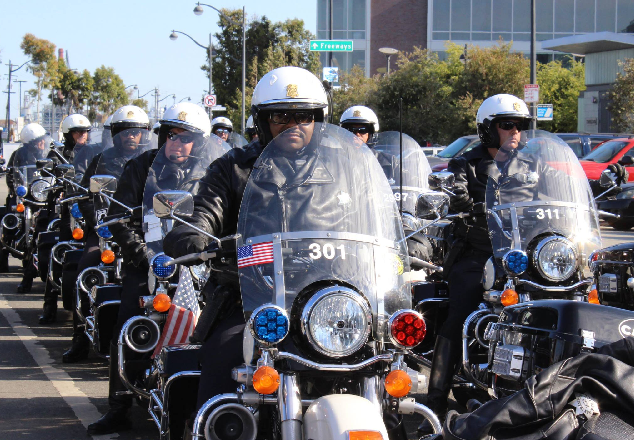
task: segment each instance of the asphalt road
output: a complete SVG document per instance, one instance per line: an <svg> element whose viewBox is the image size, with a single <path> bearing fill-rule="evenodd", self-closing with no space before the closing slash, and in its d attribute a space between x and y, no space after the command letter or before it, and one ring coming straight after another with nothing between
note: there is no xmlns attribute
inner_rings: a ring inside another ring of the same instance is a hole
<svg viewBox="0 0 634 440"><path fill-rule="evenodd" d="M107 398L108 378L107 362L91 354L86 361L75 364L65 364L61 362L62 353L71 345L72 314L59 307L57 323L45 326L38 325L38 317L41 312L44 286L39 279L34 283L32 292L25 294L16 294L16 289L21 277L21 265L18 260L10 258L10 273L0 274L0 440L26 439L49 440L66 440L88 437L85 428L108 410ZM148 415L146 404L142 406L134 404L130 414L135 426L132 430L118 434L92 437L96 439L158 439L158 431ZM616 232L610 228L602 230L605 246L625 241L634 241L634 231ZM0 200L4 201L6 191L3 181L0 185ZM409 433L416 425L413 421L407 424Z"/></svg>

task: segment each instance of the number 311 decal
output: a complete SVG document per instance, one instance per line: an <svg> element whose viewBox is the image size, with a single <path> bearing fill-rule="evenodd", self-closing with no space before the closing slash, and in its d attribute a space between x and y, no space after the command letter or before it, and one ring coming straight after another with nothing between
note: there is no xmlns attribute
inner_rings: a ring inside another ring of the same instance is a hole
<svg viewBox="0 0 634 440"><path fill-rule="evenodd" d="M557 209L545 209L540 208L536 209L537 219L544 219L548 216L548 219L559 219L559 210Z"/></svg>

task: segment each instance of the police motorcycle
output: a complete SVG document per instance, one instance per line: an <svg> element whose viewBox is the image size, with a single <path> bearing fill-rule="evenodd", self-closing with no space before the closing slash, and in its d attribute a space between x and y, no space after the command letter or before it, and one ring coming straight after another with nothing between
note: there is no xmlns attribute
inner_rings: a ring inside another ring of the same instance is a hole
<svg viewBox="0 0 634 440"><path fill-rule="evenodd" d="M230 132L229 137L226 142L232 147L230 148L240 148L248 144L248 142L246 138L240 134L236 132Z"/></svg>
<svg viewBox="0 0 634 440"><path fill-rule="evenodd" d="M171 305L178 289L191 288L198 301L203 302L199 295L210 275L210 268L204 263L190 267L174 265L165 267L164 263L171 260L163 251L163 238L172 229L173 221L156 217L152 200L155 194L173 191L196 193L199 179L204 176L210 163L230 150L231 146L215 135L211 135L205 144L194 148L183 164L172 163L165 156L165 145L158 153L148 174L144 191L143 208L143 225L149 269L148 280L149 295L140 296L139 301L144 310L144 314L130 318L122 327L118 342L118 365L120 377L128 389L138 397L149 400L149 413L156 424L162 439L183 431L185 419L194 411L200 373L198 363L198 352L200 345L185 343L174 344L168 335L163 332ZM163 337L165 343L158 346Z"/></svg>
<svg viewBox="0 0 634 440"><path fill-rule="evenodd" d="M229 438L229 432L241 432L234 438L255 439L260 428L277 438L388 438L388 433L399 436L398 414L419 414L430 421L438 433L441 425L433 412L407 395L421 389L426 379L405 363L405 355L425 338L425 321L411 307L411 293L407 275L410 269L399 212L390 188L372 152L350 132L339 127L315 122L312 138L301 154L289 152L289 145L298 140L286 131L269 143L259 157L245 189L238 219L238 235L220 240L207 234L213 242L205 252L174 259L169 264L233 259L237 261L243 310L246 321L243 342L244 364L235 367L232 376L239 386L236 393L217 395L201 406L193 425L194 438ZM193 211L192 199L183 193L158 193L153 200L156 216L181 221Z"/></svg>
<svg viewBox="0 0 634 440"><path fill-rule="evenodd" d="M28 151L26 146L22 146L15 154L12 166L6 171L12 175L15 197L15 205L10 208L8 213L2 219L2 230L0 234L0 240L2 244L13 256L22 260L25 270L37 270L37 249L35 245L37 219L41 210L46 208L47 194L53 183L53 179L45 174L41 173L36 164L38 160L46 157L51 147L52 140L48 136L43 143L43 148L35 153Z"/></svg>
<svg viewBox="0 0 634 440"><path fill-rule="evenodd" d="M90 341L94 351L99 357L108 358L110 342L112 338L112 330L116 323L121 298L122 258L119 245L114 241L109 226L113 224L140 220L141 207L128 207L113 198L120 177L126 163L149 149L151 145L149 132L143 134L144 138L135 151L125 156L118 154L114 147L104 150L98 161L94 174L89 178L89 198L92 203L92 223L99 240L100 261L97 266L88 267L81 271L74 280L73 288L67 292L75 295L74 302L78 316L85 325L85 332ZM106 216L111 203L115 203L126 208L125 214ZM89 202L86 207L91 207Z"/></svg>
<svg viewBox="0 0 634 440"><path fill-rule="evenodd" d="M572 150L555 136L546 132L522 132L523 139L518 150L501 147L496 158L500 174L491 176L487 185L486 215L494 255L485 265L483 277L484 303L466 319L463 329L462 373L469 385L485 390L494 398L505 396L519 389L527 378L557 362L585 351L590 351L620 339L619 323L634 313L600 305L592 274L588 269L588 259L601 245L597 210L585 175Z"/></svg>

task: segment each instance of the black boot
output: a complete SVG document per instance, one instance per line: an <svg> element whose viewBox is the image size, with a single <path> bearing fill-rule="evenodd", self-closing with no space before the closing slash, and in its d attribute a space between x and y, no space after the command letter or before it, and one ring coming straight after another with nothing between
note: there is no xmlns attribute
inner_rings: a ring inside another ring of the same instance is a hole
<svg viewBox="0 0 634 440"><path fill-rule="evenodd" d="M56 322L58 296L59 292L53 288L53 286L47 281L46 285L44 297L43 314L39 319L39 324L44 325L50 324Z"/></svg>
<svg viewBox="0 0 634 440"><path fill-rule="evenodd" d="M34 275L33 259L32 254L23 260L23 278L17 289L17 293L26 293L30 292L32 287Z"/></svg>
<svg viewBox="0 0 634 440"><path fill-rule="evenodd" d="M5 248L1 248L0 251L0 273L5 273L9 272L9 265L8 263L9 253Z"/></svg>
<svg viewBox="0 0 634 440"><path fill-rule="evenodd" d="M25 274L22 280L18 286L17 289L17 293L27 293L31 291L33 281L33 277Z"/></svg>
<svg viewBox="0 0 634 440"><path fill-rule="evenodd" d="M118 357L117 346L111 343L110 350L109 381L109 391L108 402L110 406L109 411L98 420L88 426L87 431L88 435L97 435L108 434L128 430L132 428L132 423L127 416L127 412L132 404L132 395L117 395L117 393L127 391L125 385L121 382L118 371Z"/></svg>
<svg viewBox="0 0 634 440"><path fill-rule="evenodd" d="M84 326L80 322L76 312L73 314L74 334L73 332L72 346L67 351L63 353L62 359L63 363L74 363L85 359L88 357L90 348L90 341L84 331Z"/></svg>
<svg viewBox="0 0 634 440"><path fill-rule="evenodd" d="M456 367L456 353L458 355L457 344L442 336L437 336L435 343L432 365L430 375L427 400L427 405L438 417L442 424L444 421L448 407L448 398L452 382ZM418 436L432 434L433 432L431 423L426 420L418 426Z"/></svg>

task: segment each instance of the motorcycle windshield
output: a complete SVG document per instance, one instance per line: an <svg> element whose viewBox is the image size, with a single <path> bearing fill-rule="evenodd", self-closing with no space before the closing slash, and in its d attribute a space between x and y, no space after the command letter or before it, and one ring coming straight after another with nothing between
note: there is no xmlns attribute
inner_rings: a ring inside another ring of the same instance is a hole
<svg viewBox="0 0 634 440"><path fill-rule="evenodd" d="M233 132L229 134L229 137L227 141L229 145L233 148L239 148L248 144L248 142L243 136L238 133Z"/></svg>
<svg viewBox="0 0 634 440"><path fill-rule="evenodd" d="M585 174L573 150L557 136L547 132L538 130L522 132L520 143L508 142L499 149L488 181L486 197L487 219L495 258L501 258L511 250L520 250L526 252L530 260L539 242L550 235L558 235L568 239L576 251L577 267L582 268L591 252L601 247L598 217L592 193Z"/></svg>
<svg viewBox="0 0 634 440"><path fill-rule="evenodd" d="M29 185L34 181L42 178L41 172L37 168L36 164L38 160L46 158L50 151L51 140L48 136L33 145L24 145L16 150L13 162L13 177L14 187L23 186L28 189Z"/></svg>
<svg viewBox="0 0 634 440"><path fill-rule="evenodd" d="M175 153L165 145L158 151L149 171L144 191L143 206L144 237L147 245L147 257L149 262L158 253L163 252L163 238L171 230L173 221L169 219L160 219L154 215L153 206L153 197L157 192L174 190L187 191L193 194L197 193L199 181L205 174L210 164L216 159L228 152L231 148L225 141L212 134L202 145L194 145L187 158L178 158L182 154Z"/></svg>
<svg viewBox="0 0 634 440"><path fill-rule="evenodd" d="M123 171L125 164L151 148L150 139L151 132L144 129L134 128L125 129L113 137L113 146L103 150L98 160L94 175L109 175L113 176L119 180ZM108 199L99 195L94 195L94 201L95 219L97 225L106 214L110 203Z"/></svg>
<svg viewBox="0 0 634 440"><path fill-rule="evenodd" d="M407 134L402 134L402 143L403 159L401 164L401 149L400 145L401 133L394 131L379 133L377 142L372 148L390 184L399 208L402 198L402 211L414 215L417 198L419 194L429 191L428 180L431 169L428 160L419 144ZM402 171L402 193L401 190L401 169Z"/></svg>
<svg viewBox="0 0 634 440"><path fill-rule="evenodd" d="M298 126L285 131L268 144L256 162L244 192L238 220L239 243L238 262L242 300L246 319L260 305L271 303L285 309L290 316L294 303L298 304L320 288L336 284L354 289L364 297L372 311L374 336L382 340L385 321L397 310L411 307L410 288L404 276L409 267L400 216L389 185L372 151L357 137L340 127L324 123L315 123Z"/></svg>

